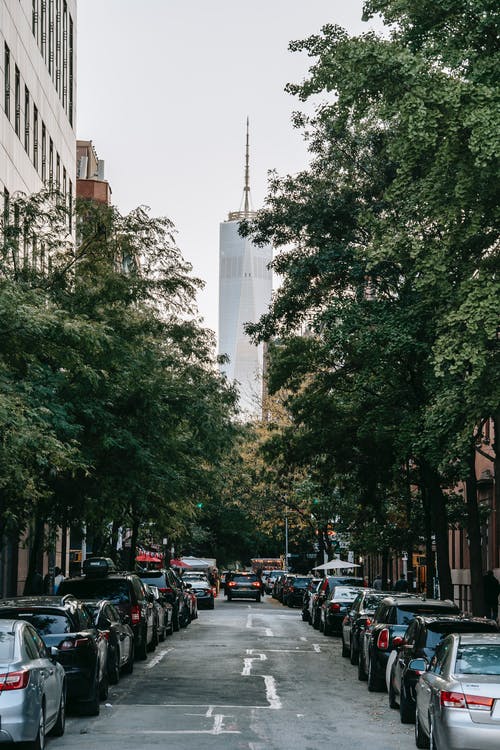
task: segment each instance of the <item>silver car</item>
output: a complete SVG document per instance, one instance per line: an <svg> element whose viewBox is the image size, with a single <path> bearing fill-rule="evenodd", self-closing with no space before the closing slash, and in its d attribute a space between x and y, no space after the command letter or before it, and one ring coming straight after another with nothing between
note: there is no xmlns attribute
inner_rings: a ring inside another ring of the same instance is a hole
<svg viewBox="0 0 500 750"><path fill-rule="evenodd" d="M417 748L429 747L441 750L497 750L500 746L500 634L451 634L442 641L426 670L420 676L416 689L416 714L415 737ZM411 668L424 670L426 666L424 659L416 659L409 664Z"/></svg>
<svg viewBox="0 0 500 750"><path fill-rule="evenodd" d="M63 667L53 659L36 630L27 621L6 619L0 621L0 746L6 742L29 742L38 750L43 750L45 743L45 736L49 731L56 736L62 736L65 728L65 703L66 699L65 674Z"/></svg>

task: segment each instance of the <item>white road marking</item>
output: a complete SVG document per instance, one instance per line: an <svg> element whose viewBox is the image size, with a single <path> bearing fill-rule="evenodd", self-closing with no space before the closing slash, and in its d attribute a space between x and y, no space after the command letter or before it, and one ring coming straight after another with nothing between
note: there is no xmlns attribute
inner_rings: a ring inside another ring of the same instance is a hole
<svg viewBox="0 0 500 750"><path fill-rule="evenodd" d="M273 631L271 629L267 628L265 628L265 636L272 637L274 636Z"/></svg>
<svg viewBox="0 0 500 750"><path fill-rule="evenodd" d="M160 652L149 662L145 665L145 669L150 669L154 667L162 660L165 655L174 650L173 646L172 648L168 648Z"/></svg>
<svg viewBox="0 0 500 750"><path fill-rule="evenodd" d="M211 717L213 713L214 707L215 706L209 706L209 707L205 715L207 717Z"/></svg>
<svg viewBox="0 0 500 750"><path fill-rule="evenodd" d="M319 644L313 644L314 651L318 652L319 653L321 652L321 648L320 648Z"/></svg>
<svg viewBox="0 0 500 750"><path fill-rule="evenodd" d="M269 703L269 709L282 709L282 704L277 694L276 687L276 682L273 676L265 675L264 680L266 688L266 697Z"/></svg>
<svg viewBox="0 0 500 750"><path fill-rule="evenodd" d="M266 655L262 653L258 653L256 657L244 658L244 667L242 672L242 676L250 676L251 672L253 661L266 661L267 659Z"/></svg>
<svg viewBox="0 0 500 750"><path fill-rule="evenodd" d="M300 639L302 641L307 642L307 638L303 636L301 636Z"/></svg>
<svg viewBox="0 0 500 750"><path fill-rule="evenodd" d="M251 628L253 627L252 618L252 614L249 614L247 618L246 627L247 628Z"/></svg>

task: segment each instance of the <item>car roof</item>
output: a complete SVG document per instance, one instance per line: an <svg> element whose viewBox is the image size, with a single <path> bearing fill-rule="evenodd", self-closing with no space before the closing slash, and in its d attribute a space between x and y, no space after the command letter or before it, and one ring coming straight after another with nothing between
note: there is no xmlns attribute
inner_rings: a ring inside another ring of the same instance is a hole
<svg viewBox="0 0 500 750"><path fill-rule="evenodd" d="M443 614L437 614L433 615L425 614L418 614L415 619L421 621L426 625L430 625L442 622L445 623L452 622L468 624L466 623L481 624L492 624L497 625L495 621L485 618L459 615L457 614L451 614L447 615Z"/></svg>
<svg viewBox="0 0 500 750"><path fill-rule="evenodd" d="M77 606L78 600L71 594L67 594L63 596L51 596L47 595L35 596L26 596L12 597L8 599L4 599L0 600L0 607L6 608L64 608L70 605Z"/></svg>
<svg viewBox="0 0 500 750"><path fill-rule="evenodd" d="M461 633L454 636L459 639L461 645L475 644L480 645L496 644L500 645L500 633Z"/></svg>
<svg viewBox="0 0 500 750"><path fill-rule="evenodd" d="M423 604L446 608L454 607L459 608L450 600L439 600L427 598L421 596L404 594L403 596L398 596L398 594L390 594L384 598L389 603L394 603L398 606L414 606L417 601ZM394 602L390 601L394 599Z"/></svg>

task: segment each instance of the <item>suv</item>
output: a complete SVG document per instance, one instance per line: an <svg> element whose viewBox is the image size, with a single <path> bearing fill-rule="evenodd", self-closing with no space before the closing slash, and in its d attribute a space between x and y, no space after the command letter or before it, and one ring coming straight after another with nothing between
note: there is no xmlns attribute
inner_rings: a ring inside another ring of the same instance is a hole
<svg viewBox="0 0 500 750"><path fill-rule="evenodd" d="M235 572L230 575L226 583L227 601L230 601L234 598L253 598L257 602L261 602L261 580L256 574L247 572Z"/></svg>
<svg viewBox="0 0 500 750"><path fill-rule="evenodd" d="M360 645L362 641L364 632L371 624L372 618L380 601L387 595L372 589L366 588L359 592L352 606L347 613L342 623L342 656L350 658L351 664L356 665L358 664Z"/></svg>
<svg viewBox="0 0 500 750"><path fill-rule="evenodd" d="M498 633L498 626L495 621L483 618L448 616L439 616L427 617L419 615L410 623L391 669L389 687L389 704L392 709L399 706L401 723L413 723L415 719L415 688L420 675L425 669L435 652L437 647L444 638L451 633L477 633L481 632Z"/></svg>
<svg viewBox="0 0 500 750"><path fill-rule="evenodd" d="M129 572L117 572L113 562L107 558L96 558L86 558L83 565L84 576L64 579L59 585L58 594L72 594L76 597L83 600L96 599L106 599L117 607L125 623L131 625L134 636L134 652L137 659L146 659L148 650L153 650L156 643L155 623L152 595L148 594L141 580L136 574Z"/></svg>
<svg viewBox="0 0 500 750"><path fill-rule="evenodd" d="M185 627L189 622L190 619L187 605L185 599L183 585L180 579L171 568L157 570L142 570L138 572L140 578L145 584L156 586L165 599L172 604L173 611L172 616L173 630L177 632L181 627Z"/></svg>
<svg viewBox="0 0 500 750"><path fill-rule="evenodd" d="M371 625L366 631L358 666L358 674L363 680L363 670L367 677L368 683L368 690L371 692L385 689L385 675L390 652L401 644L407 627L416 615L460 615L460 609L450 600L434 600L405 594L401 596L393 595L385 597L380 603L376 611Z"/></svg>
<svg viewBox="0 0 500 750"><path fill-rule="evenodd" d="M80 709L88 715L99 715L99 700L107 698L108 690L107 659L108 643L106 639L95 626L90 612L84 603L69 595L61 596L22 596L0 601L0 619L17 619L29 622L42 638L48 649L54 648L53 654L65 670L68 701L77 702Z"/></svg>

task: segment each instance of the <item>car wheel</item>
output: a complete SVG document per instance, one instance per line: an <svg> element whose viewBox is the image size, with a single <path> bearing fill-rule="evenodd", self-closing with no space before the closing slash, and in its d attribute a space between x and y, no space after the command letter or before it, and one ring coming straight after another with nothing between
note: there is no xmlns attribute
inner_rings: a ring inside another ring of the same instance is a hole
<svg viewBox="0 0 500 750"><path fill-rule="evenodd" d="M93 692L89 700L80 702L80 712L84 715L91 716L95 716L99 715L100 710L99 687L98 675L96 675L93 688Z"/></svg>
<svg viewBox="0 0 500 750"><path fill-rule="evenodd" d="M321 621L320 616L317 614L314 615L313 624L312 622L314 629L320 629L320 625Z"/></svg>
<svg viewBox="0 0 500 750"><path fill-rule="evenodd" d="M172 619L173 625L173 631L178 632L180 629L180 625L179 612L178 608L175 608L173 614L173 621Z"/></svg>
<svg viewBox="0 0 500 750"><path fill-rule="evenodd" d="M308 612L303 611L302 614L302 621L308 622L309 621L309 617Z"/></svg>
<svg viewBox="0 0 500 750"><path fill-rule="evenodd" d="M161 642L165 641L166 635L166 631L167 629L165 624L164 624L160 634L159 635L159 641Z"/></svg>
<svg viewBox="0 0 500 750"><path fill-rule="evenodd" d="M257 602L255 603L260 603L261 601L261 597L262 596L258 595L255 600Z"/></svg>
<svg viewBox="0 0 500 750"><path fill-rule="evenodd" d="M130 674L133 672L134 666L134 657L135 659L134 649L133 645L132 645L128 661L127 661L122 670L124 674Z"/></svg>
<svg viewBox="0 0 500 750"><path fill-rule="evenodd" d="M429 742L429 746L430 750L439 750L439 747L436 741L435 734L434 725L432 720L431 718L429 726L430 727Z"/></svg>
<svg viewBox="0 0 500 750"><path fill-rule="evenodd" d="M326 619L323 623L323 629L322 631L325 636L330 636L334 633L333 632L332 628Z"/></svg>
<svg viewBox="0 0 500 750"><path fill-rule="evenodd" d="M228 594L227 597L227 601L230 602L232 601L232 596Z"/></svg>
<svg viewBox="0 0 500 750"><path fill-rule="evenodd" d="M343 633L342 634L342 657L347 658L350 656L350 649L345 643Z"/></svg>
<svg viewBox="0 0 500 750"><path fill-rule="evenodd" d="M156 648L159 642L158 630L157 627L154 627L152 640L148 646L148 651L153 652Z"/></svg>
<svg viewBox="0 0 500 750"><path fill-rule="evenodd" d="M179 623L181 628L186 628L188 625L190 621L189 617L189 613L187 610L187 608L183 608L183 612L182 613L179 617Z"/></svg>
<svg viewBox="0 0 500 750"><path fill-rule="evenodd" d="M397 709L398 707L398 702L397 702L392 680L393 675L391 670L391 672L389 686L388 691L389 707L392 709Z"/></svg>
<svg viewBox="0 0 500 750"><path fill-rule="evenodd" d="M44 750L45 746L45 709L43 704L40 710L39 724L37 734L35 738L32 742L27 745L30 750Z"/></svg>
<svg viewBox="0 0 500 750"><path fill-rule="evenodd" d="M109 684L114 685L118 683L120 675L119 664L119 656L114 648L110 653L112 654L108 653L108 678Z"/></svg>
<svg viewBox="0 0 500 750"><path fill-rule="evenodd" d="M359 661L359 651L355 648L354 643L354 639L355 638L351 637L350 652L350 661L351 665L357 665Z"/></svg>
<svg viewBox="0 0 500 750"><path fill-rule="evenodd" d="M105 669L104 672L103 677L99 685L99 696L100 700L106 700L108 696L109 688L109 684L107 672Z"/></svg>
<svg viewBox="0 0 500 750"><path fill-rule="evenodd" d="M148 651L147 647L146 634L145 629L142 634L141 642L135 651L135 655L138 660L146 660Z"/></svg>
<svg viewBox="0 0 500 750"><path fill-rule="evenodd" d="M368 674L367 678L368 686L368 690L371 692L379 692L382 690L381 686L381 682L379 678L375 675L373 667L373 661L371 658L368 665Z"/></svg>
<svg viewBox="0 0 500 750"><path fill-rule="evenodd" d="M358 680L361 681L366 681L367 679L367 675L362 655L359 652L358 663Z"/></svg>
<svg viewBox="0 0 500 750"><path fill-rule="evenodd" d="M50 732L51 735L58 737L63 735L65 730L66 710L66 689L65 685L63 685L57 718L55 724Z"/></svg>
<svg viewBox="0 0 500 750"><path fill-rule="evenodd" d="M417 710L416 714L415 727L415 741L416 747L422 750L429 748L430 744L429 739L425 734L421 725L420 719Z"/></svg>
<svg viewBox="0 0 500 750"><path fill-rule="evenodd" d="M401 723L406 724L412 724L415 720L415 707L413 703L409 699L406 694L405 686L402 680L401 686L401 690L399 702L400 715Z"/></svg>

